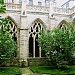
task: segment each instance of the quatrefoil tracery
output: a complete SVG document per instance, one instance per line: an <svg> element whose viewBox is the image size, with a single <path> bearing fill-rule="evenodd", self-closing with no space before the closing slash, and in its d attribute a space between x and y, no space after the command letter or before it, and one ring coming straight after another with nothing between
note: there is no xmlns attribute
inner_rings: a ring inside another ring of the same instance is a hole
<svg viewBox="0 0 75 75"><path fill-rule="evenodd" d="M10 33L15 42L17 43L17 28L13 22L9 20L7 24L8 26L8 30Z"/></svg>
<svg viewBox="0 0 75 75"><path fill-rule="evenodd" d="M38 22L34 22L36 23L33 23L33 25L30 29L29 33L33 38L33 36L37 36L39 34L40 30L43 30L42 24Z"/></svg>

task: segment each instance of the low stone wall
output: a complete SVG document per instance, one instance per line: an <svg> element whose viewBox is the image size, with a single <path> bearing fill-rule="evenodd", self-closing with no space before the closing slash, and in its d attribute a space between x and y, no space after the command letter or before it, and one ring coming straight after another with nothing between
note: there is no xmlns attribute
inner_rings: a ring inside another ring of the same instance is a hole
<svg viewBox="0 0 75 75"><path fill-rule="evenodd" d="M26 59L28 60L28 66L48 66L53 65L51 63L47 58L43 57L41 58L37 57L35 58L30 58ZM68 65L75 65L75 59L73 59L73 61L68 63L67 61L63 61L63 64Z"/></svg>
<svg viewBox="0 0 75 75"><path fill-rule="evenodd" d="M34 58L30 58L26 59L28 60L28 66L47 66L52 64L48 61L48 59L44 57L40 58L36 58L38 57Z"/></svg>

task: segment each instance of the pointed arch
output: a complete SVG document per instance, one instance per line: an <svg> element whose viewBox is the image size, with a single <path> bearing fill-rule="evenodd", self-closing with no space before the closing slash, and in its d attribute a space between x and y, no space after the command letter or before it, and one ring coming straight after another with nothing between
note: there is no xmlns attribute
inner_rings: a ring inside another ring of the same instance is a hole
<svg viewBox="0 0 75 75"><path fill-rule="evenodd" d="M42 24L45 29L47 28L46 24L39 18L37 18L28 26L28 30L31 26L32 28L32 25L36 22L38 22Z"/></svg>
<svg viewBox="0 0 75 75"><path fill-rule="evenodd" d="M74 26L75 24L75 19L74 17L72 24L73 23Z"/></svg>
<svg viewBox="0 0 75 75"><path fill-rule="evenodd" d="M18 24L16 22L11 16L7 16L6 18L14 23L14 24L18 29Z"/></svg>
<svg viewBox="0 0 75 75"><path fill-rule="evenodd" d="M41 49L38 45L38 41L37 40L40 35L39 34L40 30L46 30L46 25L45 24L41 19L37 18L38 19L35 19L29 27L29 56L32 57L41 57L42 56L41 53Z"/></svg>
<svg viewBox="0 0 75 75"><path fill-rule="evenodd" d="M13 40L17 43L18 43L18 36L19 30L17 26L17 24L13 18L9 16L6 16L8 17L4 17L8 20L7 24L8 28L8 33L9 31L11 35Z"/></svg>
<svg viewBox="0 0 75 75"><path fill-rule="evenodd" d="M5 17L6 21L7 19L6 24L7 28L7 32L9 32L12 38L15 42L17 44L17 48L18 52L15 52L15 57L19 56L19 50L20 50L19 46L20 48L19 41L20 43L19 38L19 31L20 33L18 26L17 28L17 24L13 18L9 16Z"/></svg>
<svg viewBox="0 0 75 75"><path fill-rule="evenodd" d="M69 24L66 20L62 20L58 25L59 28L62 28L64 26L69 26Z"/></svg>

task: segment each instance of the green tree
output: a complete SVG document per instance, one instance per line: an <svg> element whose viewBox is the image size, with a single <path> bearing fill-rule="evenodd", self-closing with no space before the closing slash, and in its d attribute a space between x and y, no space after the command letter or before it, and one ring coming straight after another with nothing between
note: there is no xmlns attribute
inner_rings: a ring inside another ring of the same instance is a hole
<svg viewBox="0 0 75 75"><path fill-rule="evenodd" d="M58 28L55 28L47 32L42 31L40 36L38 40L39 44L39 46L40 46L42 50L44 50L46 55L50 61L51 63L52 61L52 63L56 68L60 68L61 67L63 63L61 62L66 61L70 62L74 56L75 46L75 30L73 26L72 25L70 26L65 27L67 26L63 26L63 28L62 29Z"/></svg>
<svg viewBox="0 0 75 75"><path fill-rule="evenodd" d="M5 13L6 8L4 2L4 0L0 0L0 13Z"/></svg>
<svg viewBox="0 0 75 75"><path fill-rule="evenodd" d="M17 46L13 39L12 38L11 33L10 35L8 23L9 20L5 18L3 18L1 19L0 17L0 66L12 60L15 56L15 54L17 50Z"/></svg>
<svg viewBox="0 0 75 75"><path fill-rule="evenodd" d="M10 61L15 57L15 53L17 52L17 46L13 39L12 38L11 34L9 33L8 20L8 19L0 17L0 66ZM4 0L0 0L0 13L3 13L1 14L5 13L6 8L4 2Z"/></svg>

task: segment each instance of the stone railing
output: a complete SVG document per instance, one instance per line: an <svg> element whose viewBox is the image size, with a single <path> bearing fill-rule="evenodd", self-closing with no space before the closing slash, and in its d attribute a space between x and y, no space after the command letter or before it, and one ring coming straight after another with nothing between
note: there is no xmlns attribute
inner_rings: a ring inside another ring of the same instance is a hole
<svg viewBox="0 0 75 75"><path fill-rule="evenodd" d="M32 12L36 12L49 13L49 7L43 6L30 5L27 5L26 7L26 11ZM74 7L70 9L71 8L65 9L67 8L60 8L54 7L53 9L53 13L56 14L63 14L67 15L71 14L75 12L75 5ZM23 5L19 4L7 3L6 4L6 10L15 11L21 11L21 6Z"/></svg>
<svg viewBox="0 0 75 75"><path fill-rule="evenodd" d="M53 8L53 12L56 14L63 14L68 15L73 13L74 12L73 9L67 8L69 9L63 8Z"/></svg>
<svg viewBox="0 0 75 75"><path fill-rule="evenodd" d="M10 10L21 11L21 4L18 4L6 3L6 10Z"/></svg>
<svg viewBox="0 0 75 75"><path fill-rule="evenodd" d="M48 14L49 7L41 6L35 6L37 5L31 6L32 5L27 5L26 10L27 8L27 11L40 12L47 12Z"/></svg>
<svg viewBox="0 0 75 75"><path fill-rule="evenodd" d="M30 5L27 5L26 8L27 11L38 12L43 12L44 14L44 12L48 13L49 8L44 6L40 6L32 5L34 6ZM21 11L21 6L23 5L19 4L6 3L6 10L10 10Z"/></svg>
<svg viewBox="0 0 75 75"><path fill-rule="evenodd" d="M71 8L75 14L75 6Z"/></svg>

